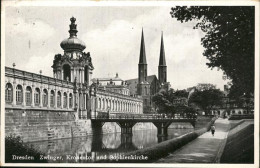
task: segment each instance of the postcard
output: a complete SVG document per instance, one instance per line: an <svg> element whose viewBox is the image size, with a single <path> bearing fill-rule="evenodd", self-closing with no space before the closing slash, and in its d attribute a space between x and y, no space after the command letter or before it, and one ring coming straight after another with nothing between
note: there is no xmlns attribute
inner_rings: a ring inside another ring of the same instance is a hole
<svg viewBox="0 0 260 168"><path fill-rule="evenodd" d="M259 167L259 1L147 1L64 1L2 1L1 18L2 35L1 40L1 92L1 165L6 166L59 167L253 167Z"/></svg>

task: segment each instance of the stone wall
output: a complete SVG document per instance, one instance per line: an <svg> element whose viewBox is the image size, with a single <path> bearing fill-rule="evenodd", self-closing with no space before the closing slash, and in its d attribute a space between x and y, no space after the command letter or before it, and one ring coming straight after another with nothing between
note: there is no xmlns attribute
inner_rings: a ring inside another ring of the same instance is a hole
<svg viewBox="0 0 260 168"><path fill-rule="evenodd" d="M56 139L66 138L71 137L72 125L75 119L75 112L63 112L53 111L37 110L9 109L5 109L5 132L6 136L13 134L17 136L21 136L22 140L26 142L31 141L49 140Z"/></svg>
<svg viewBox="0 0 260 168"><path fill-rule="evenodd" d="M5 113L5 132L6 136L13 134L21 137L24 142L40 141L67 138L77 137L92 136L92 129L91 120L80 120L76 119L76 112L72 111L63 111L43 110L11 108L6 108ZM103 134L117 132L121 132L120 127L115 123L105 123L102 129ZM151 129L156 129L152 123L137 123L133 128L134 130Z"/></svg>

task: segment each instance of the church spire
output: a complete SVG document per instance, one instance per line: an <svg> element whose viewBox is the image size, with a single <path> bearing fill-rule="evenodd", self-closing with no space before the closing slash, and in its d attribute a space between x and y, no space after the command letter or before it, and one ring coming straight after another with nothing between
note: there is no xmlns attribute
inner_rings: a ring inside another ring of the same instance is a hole
<svg viewBox="0 0 260 168"><path fill-rule="evenodd" d="M162 85L166 83L167 83L167 69L165 55L164 45L163 38L163 32L161 36L161 41L160 56L159 61L158 72L158 76L160 85Z"/></svg>
<svg viewBox="0 0 260 168"><path fill-rule="evenodd" d="M140 55L138 67L138 77L139 81L138 79L139 83L138 81L139 85L141 83L143 83L147 81L147 66L146 57L145 48L144 37L143 30L142 28L141 42L140 51Z"/></svg>
<svg viewBox="0 0 260 168"><path fill-rule="evenodd" d="M147 64L146 60L145 45L143 31L143 27L142 29L141 44L140 49L140 53L139 64Z"/></svg>
<svg viewBox="0 0 260 168"><path fill-rule="evenodd" d="M164 48L163 35L163 31L161 37L161 42L160 55L159 62L159 66L166 66L165 52Z"/></svg>

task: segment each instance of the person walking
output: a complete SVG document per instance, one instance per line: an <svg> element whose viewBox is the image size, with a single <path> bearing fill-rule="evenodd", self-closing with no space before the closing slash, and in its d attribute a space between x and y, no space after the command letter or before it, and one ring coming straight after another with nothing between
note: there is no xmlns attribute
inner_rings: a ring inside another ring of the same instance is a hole
<svg viewBox="0 0 260 168"><path fill-rule="evenodd" d="M214 125L215 124L213 124L210 129L211 129L212 136L214 136L215 130L216 129Z"/></svg>

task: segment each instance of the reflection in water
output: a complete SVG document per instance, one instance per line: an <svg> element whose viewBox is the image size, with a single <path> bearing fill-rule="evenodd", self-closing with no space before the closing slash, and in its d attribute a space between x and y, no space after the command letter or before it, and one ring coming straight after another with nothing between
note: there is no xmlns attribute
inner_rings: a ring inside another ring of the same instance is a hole
<svg viewBox="0 0 260 168"><path fill-rule="evenodd" d="M193 129L168 129L168 137L164 138L157 138L157 129L151 130L143 130L133 131L133 135L117 133L113 133L101 135L95 135L87 137L66 139L47 141L36 142L30 143L37 149L45 154L45 156L48 156L48 162L52 162L57 163L61 162L66 163L81 163L94 162L101 159L107 159L111 156L117 154L123 154L127 152L149 147L162 141L180 136L189 132L193 131ZM61 156L61 159L54 159L59 156Z"/></svg>

